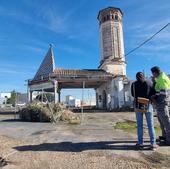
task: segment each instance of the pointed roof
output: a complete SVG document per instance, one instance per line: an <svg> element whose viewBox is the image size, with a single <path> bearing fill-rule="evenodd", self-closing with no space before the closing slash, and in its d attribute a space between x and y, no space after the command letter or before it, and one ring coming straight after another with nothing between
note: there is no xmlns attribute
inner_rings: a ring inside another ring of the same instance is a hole
<svg viewBox="0 0 170 169"><path fill-rule="evenodd" d="M51 43L47 53L44 58L44 59L41 64L36 74L37 75L35 75L33 80L41 80L46 78L50 75L49 74L53 72L55 68L54 56L53 51Z"/></svg>

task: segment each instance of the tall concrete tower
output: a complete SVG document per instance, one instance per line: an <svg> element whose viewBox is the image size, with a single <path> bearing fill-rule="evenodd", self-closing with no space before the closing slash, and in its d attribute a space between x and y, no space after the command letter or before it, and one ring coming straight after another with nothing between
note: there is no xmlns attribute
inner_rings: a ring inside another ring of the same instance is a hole
<svg viewBox="0 0 170 169"><path fill-rule="evenodd" d="M101 60L99 68L102 69L106 70L106 71L115 75L126 75L126 65L124 53L124 42L123 37L122 18L123 14L121 10L121 9L113 7L109 7L99 11L98 18L100 26L101 49Z"/></svg>

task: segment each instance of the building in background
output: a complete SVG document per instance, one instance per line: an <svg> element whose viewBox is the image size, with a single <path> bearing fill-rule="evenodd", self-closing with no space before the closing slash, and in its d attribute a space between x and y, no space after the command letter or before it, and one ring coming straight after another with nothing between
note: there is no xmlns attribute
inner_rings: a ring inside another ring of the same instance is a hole
<svg viewBox="0 0 170 169"><path fill-rule="evenodd" d="M77 99L70 95L67 95L66 98L66 102L65 102L67 107L81 107L81 100L79 99Z"/></svg>
<svg viewBox="0 0 170 169"><path fill-rule="evenodd" d="M0 104L5 104L7 100L7 99L11 97L11 92L1 92L0 95Z"/></svg>
<svg viewBox="0 0 170 169"><path fill-rule="evenodd" d="M68 95L67 94L65 103L67 107L75 107L80 108L81 106L88 107L92 107L96 106L96 99L92 97L89 96L83 100L78 99L73 97L74 96Z"/></svg>

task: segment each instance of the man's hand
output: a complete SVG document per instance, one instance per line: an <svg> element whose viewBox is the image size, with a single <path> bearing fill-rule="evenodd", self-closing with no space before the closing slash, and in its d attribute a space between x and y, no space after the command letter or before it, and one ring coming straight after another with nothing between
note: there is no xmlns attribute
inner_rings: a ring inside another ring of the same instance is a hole
<svg viewBox="0 0 170 169"><path fill-rule="evenodd" d="M152 95L154 96L151 96L151 102L157 107L156 95Z"/></svg>

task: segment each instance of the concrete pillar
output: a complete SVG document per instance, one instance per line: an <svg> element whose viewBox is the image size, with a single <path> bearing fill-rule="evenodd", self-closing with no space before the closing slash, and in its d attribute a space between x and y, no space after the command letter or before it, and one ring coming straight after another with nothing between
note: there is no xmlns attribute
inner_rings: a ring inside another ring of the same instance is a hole
<svg viewBox="0 0 170 169"><path fill-rule="evenodd" d="M96 106L97 110L99 107L98 104L99 106L98 101L99 103L98 98L99 97L98 94L97 89L95 89L96 95Z"/></svg>
<svg viewBox="0 0 170 169"><path fill-rule="evenodd" d="M27 90L27 103L31 102L30 101L30 93L28 89Z"/></svg>
<svg viewBox="0 0 170 169"><path fill-rule="evenodd" d="M123 107L125 103L124 96L124 86L123 79L121 78L116 79L117 81L116 80L117 85L117 89L118 99L118 106L119 108Z"/></svg>
<svg viewBox="0 0 170 169"><path fill-rule="evenodd" d="M103 100L102 96L103 86L100 86L100 87L96 89L96 92L98 96L97 101L98 101L97 105L99 109L103 109Z"/></svg>
<svg viewBox="0 0 170 169"><path fill-rule="evenodd" d="M31 103L33 100L32 96L33 92L34 91L29 90L28 93L28 103Z"/></svg>
<svg viewBox="0 0 170 169"><path fill-rule="evenodd" d="M58 102L57 93L58 87L58 83L55 79L54 84L54 103L56 104Z"/></svg>

